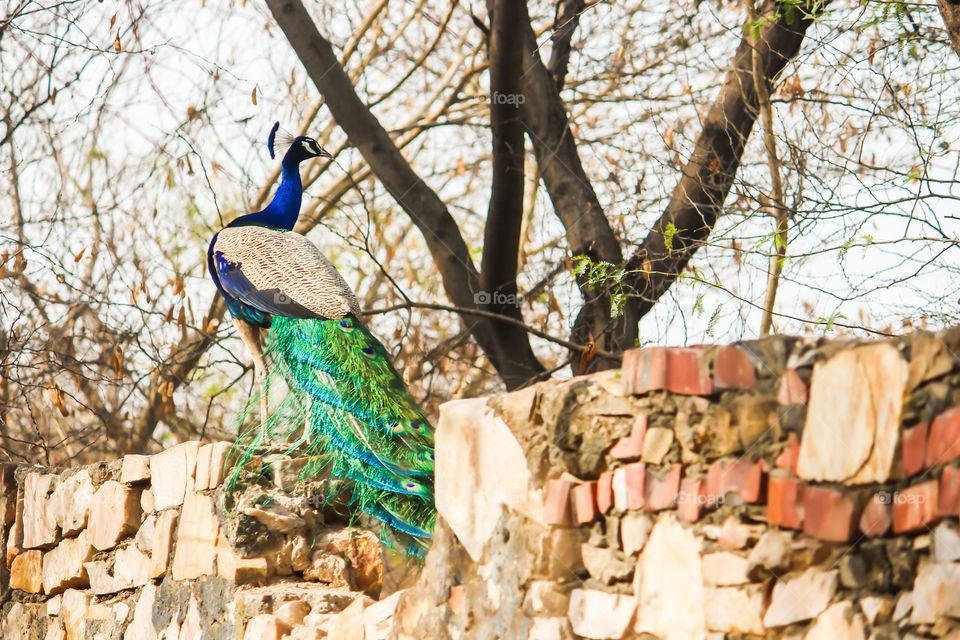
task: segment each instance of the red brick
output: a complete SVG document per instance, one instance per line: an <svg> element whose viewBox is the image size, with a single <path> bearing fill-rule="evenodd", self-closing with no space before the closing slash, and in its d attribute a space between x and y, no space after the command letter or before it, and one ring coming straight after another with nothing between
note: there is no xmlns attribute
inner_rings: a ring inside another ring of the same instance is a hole
<svg viewBox="0 0 960 640"><path fill-rule="evenodd" d="M904 474L909 477L914 475L924 469L929 422L921 422L915 426L904 430L901 443L902 466Z"/></svg>
<svg viewBox="0 0 960 640"><path fill-rule="evenodd" d="M806 486L803 491L802 498L804 517L803 530L804 534L824 540L836 542L844 542L849 540L854 527L855 506L852 500L839 491L822 487Z"/></svg>
<svg viewBox="0 0 960 640"><path fill-rule="evenodd" d="M556 525L569 525L571 521L570 494L573 483L566 480L558 479L548 481L544 506L544 520L547 524Z"/></svg>
<svg viewBox="0 0 960 640"><path fill-rule="evenodd" d="M862 534L869 538L878 537L884 535L890 528L892 521L891 509L890 505L891 499L889 494L883 493L879 493L872 496L865 507L859 521L859 528Z"/></svg>
<svg viewBox="0 0 960 640"><path fill-rule="evenodd" d="M768 478L767 501L767 520L769 524L792 529L800 529L803 518L802 510L798 509L799 503L799 497L802 486L798 479L773 471Z"/></svg>
<svg viewBox="0 0 960 640"><path fill-rule="evenodd" d="M762 463L742 459L737 461L723 460L717 461L709 467L707 479L707 495L719 501L729 493L739 494L744 502L753 503L759 501L762 482Z"/></svg>
<svg viewBox="0 0 960 640"><path fill-rule="evenodd" d="M576 485L572 490L572 494L574 511L574 519L576 524L581 525L586 524L593 521L597 515L597 506L596 502L597 490L597 482L588 482Z"/></svg>
<svg viewBox="0 0 960 640"><path fill-rule="evenodd" d="M607 513L613 504L613 493L612 489L613 477L613 472L609 471L605 471L600 474L597 483L597 506L600 513Z"/></svg>
<svg viewBox="0 0 960 640"><path fill-rule="evenodd" d="M448 600L448 605L455 616L464 616L466 613L466 597L465 586L461 584L462 585L454 585L450 587L450 594Z"/></svg>
<svg viewBox="0 0 960 640"><path fill-rule="evenodd" d="M666 380L668 390L674 393L688 395L708 395L714 390L707 368L703 363L701 350L690 348L671 348L668 354L668 363Z"/></svg>
<svg viewBox="0 0 960 640"><path fill-rule="evenodd" d="M706 480L703 476L695 477L688 477L682 478L680 486L680 490L677 502L679 516L684 520L691 523L699 520L702 509L707 504L706 489Z"/></svg>
<svg viewBox="0 0 960 640"><path fill-rule="evenodd" d="M610 451L611 456L616 459L635 459L640 457L643 452L643 445L649 417L645 414L639 414L633 423L630 435L619 439L619 440Z"/></svg>
<svg viewBox="0 0 960 640"><path fill-rule="evenodd" d="M645 491L645 505L648 510L657 511L673 507L676 503L680 486L682 467L680 463L673 463L669 468L655 471L650 469L646 470Z"/></svg>
<svg viewBox="0 0 960 640"><path fill-rule="evenodd" d="M897 534L922 528L934 522L939 518L937 513L939 483L935 480L930 480L910 487L895 493L893 499L893 533Z"/></svg>
<svg viewBox="0 0 960 640"><path fill-rule="evenodd" d="M713 361L713 384L716 389L750 389L756 384L756 374L752 363L746 353L735 347L729 346L721 346L716 350Z"/></svg>
<svg viewBox="0 0 960 640"><path fill-rule="evenodd" d="M778 403L784 406L795 404L806 404L808 400L808 387L799 376L795 369L791 368L786 370L780 379L777 396Z"/></svg>
<svg viewBox="0 0 960 640"><path fill-rule="evenodd" d="M960 469L950 466L943 469L940 479L940 485L938 499L938 512L939 516L958 515L960 512Z"/></svg>
<svg viewBox="0 0 960 640"><path fill-rule="evenodd" d="M960 407L956 407L937 416L930 425L926 451L926 465L929 467L947 462L952 459L960 456Z"/></svg>
<svg viewBox="0 0 960 640"><path fill-rule="evenodd" d="M623 364L623 381L625 394L636 394L665 389L677 394L694 395L709 395L713 389L712 381L702 359L703 350L692 348L668 347L649 347L627 351L624 355Z"/></svg>
<svg viewBox="0 0 960 640"><path fill-rule="evenodd" d="M796 475L797 471L797 465L800 447L799 440L794 432L789 432L787 446L778 456L775 461L775 465L790 472L791 474Z"/></svg>

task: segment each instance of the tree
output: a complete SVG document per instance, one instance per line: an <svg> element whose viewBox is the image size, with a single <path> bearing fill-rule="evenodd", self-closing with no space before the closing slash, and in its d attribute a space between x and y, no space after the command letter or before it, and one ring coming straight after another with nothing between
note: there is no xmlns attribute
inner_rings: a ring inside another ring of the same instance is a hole
<svg viewBox="0 0 960 640"><path fill-rule="evenodd" d="M298 230L316 238L360 293L375 328L396 350L410 381L428 403L496 388L521 386L571 364L575 372L615 365L622 350L650 341L693 342L756 336L761 330L893 332L892 322L943 325L955 320L956 286L942 284L954 270L954 232L944 208L955 200L956 57L946 46L941 18L930 8L896 2L778 2L598 3L584 1L391 4L378 0L363 8L293 0L198 7L186 15L181 3L123 4L117 9L77 1L48 6L24 0L6 8L0 23L2 154L14 218L0 223L3 328L0 332L0 436L9 455L96 458L113 452L145 450L164 438L229 437L230 417L249 388L246 360L203 273L202 248L221 223L263 204L277 176L264 157L263 133L276 118L314 135L336 158L306 166L307 200Z"/></svg>

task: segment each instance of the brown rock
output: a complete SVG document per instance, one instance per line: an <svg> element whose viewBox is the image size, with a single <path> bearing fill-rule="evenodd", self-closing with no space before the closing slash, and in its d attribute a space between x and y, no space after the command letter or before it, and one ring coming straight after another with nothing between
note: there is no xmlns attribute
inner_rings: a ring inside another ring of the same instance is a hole
<svg viewBox="0 0 960 640"><path fill-rule="evenodd" d="M525 593L523 607L526 614L532 617L537 616L548 616L552 617L565 616L569 607L569 594L553 581L545 580L534 580L528 587Z"/></svg>
<svg viewBox="0 0 960 640"><path fill-rule="evenodd" d="M272 612L282 627L288 631L293 628L302 624L306 615L311 612L311 606L302 600L294 600L283 603Z"/></svg>
<svg viewBox="0 0 960 640"><path fill-rule="evenodd" d="M643 450L641 460L646 463L655 465L659 465L669 451L674 439L674 434L672 429L660 427L652 427L647 430L643 445Z"/></svg>
<svg viewBox="0 0 960 640"><path fill-rule="evenodd" d="M22 541L24 549L39 548L48 548L54 545L58 539L56 520L49 505L49 496L52 491L56 476L51 474L43 474L36 472L27 473L24 483L24 495L22 524L23 528Z"/></svg>
<svg viewBox="0 0 960 640"><path fill-rule="evenodd" d="M244 508L243 513L253 517L262 524L272 531L280 533L287 533L304 528L306 524L304 520L278 503L273 502L265 505Z"/></svg>
<svg viewBox="0 0 960 640"><path fill-rule="evenodd" d="M81 588L89 585L87 573L83 565L93 557L95 550L89 539L89 535L85 529L76 537L62 540L58 546L44 554L42 562L42 577L44 594L51 595L60 593L69 588Z"/></svg>
<svg viewBox="0 0 960 640"><path fill-rule="evenodd" d="M925 333L919 333L914 338L911 345L908 382L909 388L913 389L922 382L944 375L950 372L957 363L957 358L946 347L941 339L934 335Z"/></svg>
<svg viewBox="0 0 960 640"><path fill-rule="evenodd" d="M43 587L42 576L42 560L43 552L39 550L29 550L16 556L13 561L10 568L9 584L11 588L31 593L40 593Z"/></svg>
<svg viewBox="0 0 960 640"><path fill-rule="evenodd" d="M219 524L213 509L212 497L190 491L184 500L177 535L177 540L172 567L173 580L193 579L213 573Z"/></svg>
<svg viewBox="0 0 960 640"><path fill-rule="evenodd" d="M814 367L810 397L798 463L798 474L806 480L845 481L851 483L885 482L889 477L899 437L899 424L907 378L907 365L895 347L886 343L877 343L840 352L825 362L817 363Z"/></svg>
<svg viewBox="0 0 960 640"><path fill-rule="evenodd" d="M89 531L92 545L97 549L103 551L114 547L124 537L136 531L139 526L142 513L140 507L140 491L112 480L106 482L96 491L91 502Z"/></svg>
<svg viewBox="0 0 960 640"><path fill-rule="evenodd" d="M620 524L620 537L624 553L629 556L634 555L641 551L646 543L653 526L651 518L644 513L626 513L621 519Z"/></svg>
<svg viewBox="0 0 960 640"><path fill-rule="evenodd" d="M151 483L155 502L155 508L159 510L182 505L188 492L193 490L197 453L201 443L195 442L185 442L152 456L150 460Z"/></svg>
<svg viewBox="0 0 960 640"><path fill-rule="evenodd" d="M333 588L349 587L350 583L346 559L340 556L322 552L314 554L311 566L303 572L304 579L327 583Z"/></svg>

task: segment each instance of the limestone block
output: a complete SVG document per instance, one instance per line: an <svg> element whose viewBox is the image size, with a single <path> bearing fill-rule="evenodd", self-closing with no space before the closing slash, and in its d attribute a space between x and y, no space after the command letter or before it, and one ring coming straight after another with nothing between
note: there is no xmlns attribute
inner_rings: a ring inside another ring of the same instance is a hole
<svg viewBox="0 0 960 640"><path fill-rule="evenodd" d="M747 573L750 564L747 558L730 552L722 551L703 555L702 560L702 568L704 583L709 586L730 586L748 583Z"/></svg>
<svg viewBox="0 0 960 640"><path fill-rule="evenodd" d="M90 507L94 493L94 486L89 472L84 469L61 481L53 492L50 499L50 507L56 522L60 526L62 535L68 537L76 534L87 525Z"/></svg>
<svg viewBox="0 0 960 640"><path fill-rule="evenodd" d="M804 640L865 640L865 620L862 613L854 613L851 601L845 600L833 604L817 617L816 621L804 637Z"/></svg>
<svg viewBox="0 0 960 640"><path fill-rule="evenodd" d="M194 490L199 491L217 488L223 479L227 455L232 444L228 442L217 442L201 446L198 451Z"/></svg>
<svg viewBox="0 0 960 640"><path fill-rule="evenodd" d="M69 588L80 588L88 586L88 577L83 565L93 557L95 550L90 540L87 530L83 530L77 537L62 540L58 546L44 554L42 565L42 577L44 593L50 595L60 593Z"/></svg>
<svg viewBox="0 0 960 640"><path fill-rule="evenodd" d="M148 582L141 591L134 610L133 619L124 632L123 640L157 640L157 634L152 621L152 614L157 588L153 583Z"/></svg>
<svg viewBox="0 0 960 640"><path fill-rule="evenodd" d="M150 578L152 565L151 558L144 554L134 543L116 551L114 563L114 575L119 582L127 587L137 587L145 585Z"/></svg>
<svg viewBox="0 0 960 640"><path fill-rule="evenodd" d="M574 633L585 638L600 640L622 637L634 616L637 606L637 599L629 595L610 593L594 589L574 589L570 595L568 617Z"/></svg>
<svg viewBox="0 0 960 640"><path fill-rule="evenodd" d="M66 640L66 636L65 631L58 617L48 623L47 631L44 636L44 640Z"/></svg>
<svg viewBox="0 0 960 640"><path fill-rule="evenodd" d="M707 629L711 631L762 635L764 629L762 620L764 588L762 584L750 584L745 586L708 588L705 593L704 612Z"/></svg>
<svg viewBox="0 0 960 640"><path fill-rule="evenodd" d="M73 589L68 589L62 595L62 618L66 634L66 640L84 640L86 628L86 614L90 604L91 596L87 593Z"/></svg>
<svg viewBox="0 0 960 640"><path fill-rule="evenodd" d="M663 640L676 640L699 637L705 635L705 623L703 607L704 593L700 553L702 541L678 522L673 514L667 514L657 521L639 558L634 579L634 592L639 600L635 629L639 633L648 633L658 636Z"/></svg>
<svg viewBox="0 0 960 640"><path fill-rule="evenodd" d="M894 605L893 599L888 596L867 596L860 599L859 604L868 623L872 625L879 621L882 622L888 620L892 613Z"/></svg>
<svg viewBox="0 0 960 640"><path fill-rule="evenodd" d="M954 524L944 521L939 524L934 531L932 539L933 555L936 562L954 562L960 559L960 537Z"/></svg>
<svg viewBox="0 0 960 640"><path fill-rule="evenodd" d="M487 408L487 400L480 398L447 402L441 406L436 435L436 507L475 562L480 561L484 545L494 532L504 506L509 506L540 519L542 507L532 505L528 496L529 472L522 448L504 421Z"/></svg>
<svg viewBox="0 0 960 640"><path fill-rule="evenodd" d="M620 550L597 546L586 543L581 545L581 555L584 565L591 576L600 582L608 585L616 582L629 581L634 571L635 561Z"/></svg>
<svg viewBox="0 0 960 640"><path fill-rule="evenodd" d="M329 637L341 640L364 640L365 632L363 614L365 606L364 598L358 597L348 606L345 609L335 616L330 625L329 632Z"/></svg>
<svg viewBox="0 0 960 640"><path fill-rule="evenodd" d="M49 504L49 497L56 479L55 475L32 472L26 475L24 483L24 492L23 515L22 521L23 533L22 543L24 549L39 548L49 548L57 542L57 524Z"/></svg>
<svg viewBox="0 0 960 640"><path fill-rule="evenodd" d="M105 561L91 561L83 564L89 579L90 588L95 595L106 595L115 593L126 587L110 573L110 564Z"/></svg>
<svg viewBox="0 0 960 640"><path fill-rule="evenodd" d="M279 640L281 633L280 627L275 617L270 614L261 614L254 617L247 623L243 637L243 640Z"/></svg>
<svg viewBox="0 0 960 640"><path fill-rule="evenodd" d="M837 588L838 570L825 571L815 568L810 568L800 574L792 577L784 577L775 583L770 604L764 616L764 626L769 627L776 627L814 618L825 610Z"/></svg>
<svg viewBox="0 0 960 640"><path fill-rule="evenodd" d="M178 640L202 640L203 632L198 602L195 596L191 595L187 608L185 617L179 631Z"/></svg>
<svg viewBox="0 0 960 640"><path fill-rule="evenodd" d="M393 625L393 617L403 591L398 591L380 601L375 602L366 607L363 612L363 622L365 630L365 640L387 640Z"/></svg>
<svg viewBox="0 0 960 640"><path fill-rule="evenodd" d="M883 482L889 478L898 441L900 418L909 367L895 347L884 342L840 352L825 362L816 364L814 368L808 408L798 462L798 474L804 479L860 483Z"/></svg>
<svg viewBox="0 0 960 640"><path fill-rule="evenodd" d="M151 456L143 455L126 455L123 459L121 469L120 482L127 484L139 483L147 481L151 479L151 475L150 464Z"/></svg>
<svg viewBox="0 0 960 640"><path fill-rule="evenodd" d="M914 585L912 601L913 606L910 622L914 624L931 624L936 622L938 618L946 616L960 617L960 564L931 562L924 564L919 568Z"/></svg>
<svg viewBox="0 0 960 640"><path fill-rule="evenodd" d="M620 523L620 536L623 550L626 555L634 555L642 550L647 541L653 526L653 522L648 515L638 512L629 512L622 517Z"/></svg>
<svg viewBox="0 0 960 640"><path fill-rule="evenodd" d="M155 498L152 489L148 488L142 491L140 501L142 511L148 514L156 512Z"/></svg>
<svg viewBox="0 0 960 640"><path fill-rule="evenodd" d="M153 540L151 546L151 577L155 578L163 576L166 572L171 549L174 529L178 516L177 510L165 510L158 514L154 528Z"/></svg>
<svg viewBox="0 0 960 640"><path fill-rule="evenodd" d="M15 557L10 567L9 586L14 589L18 589L30 593L40 593L42 589L42 551L34 549L25 552Z"/></svg>
<svg viewBox="0 0 960 640"><path fill-rule="evenodd" d="M128 486L112 480L104 483L96 492L91 503L89 531L92 544L101 551L113 548L124 537L136 531L140 523L142 513L140 506L140 490Z"/></svg>
<svg viewBox="0 0 960 640"><path fill-rule="evenodd" d="M186 496L187 492L193 490L197 453L200 446L198 442L184 442L152 456L150 460L151 486L154 496L155 508L159 510L182 505Z"/></svg>
<svg viewBox="0 0 960 640"><path fill-rule="evenodd" d="M674 439L674 434L672 429L660 427L652 427L647 430L643 446L643 450L641 458L641 462L657 465L661 463L663 459L669 451Z"/></svg>
<svg viewBox="0 0 960 640"><path fill-rule="evenodd" d="M4 640L33 640L35 636L31 632L37 625L37 617L39 613L39 605L26 603L15 602L7 611L6 616L0 623L0 631Z"/></svg>
<svg viewBox="0 0 960 640"><path fill-rule="evenodd" d="M15 505L15 516L14 521L7 535L6 544L6 553L5 560L7 568L9 568L14 558L23 551L23 492L18 490Z"/></svg>
<svg viewBox="0 0 960 640"><path fill-rule="evenodd" d="M190 491L184 500L178 528L178 533L172 568L174 580L193 579L213 573L219 525L214 511L212 497Z"/></svg>
<svg viewBox="0 0 960 640"><path fill-rule="evenodd" d="M243 513L254 518L270 530L280 533L287 533L304 528L306 525L305 521L294 513L277 503L271 503L266 505L249 507L244 508Z"/></svg>
<svg viewBox="0 0 960 640"><path fill-rule="evenodd" d="M549 617L566 616L569 609L569 593L556 583L549 580L534 580L527 586L523 604L524 612L531 617Z"/></svg>
<svg viewBox="0 0 960 640"><path fill-rule="evenodd" d="M238 584L253 583L264 583L268 575L268 567L266 558L261 557L249 558L243 558L235 553L221 529L218 533L217 544L217 574L222 578L233 581Z"/></svg>
<svg viewBox="0 0 960 640"><path fill-rule="evenodd" d="M151 553L156 532L156 516L153 513L144 519L135 536L134 541L137 547L144 553Z"/></svg>

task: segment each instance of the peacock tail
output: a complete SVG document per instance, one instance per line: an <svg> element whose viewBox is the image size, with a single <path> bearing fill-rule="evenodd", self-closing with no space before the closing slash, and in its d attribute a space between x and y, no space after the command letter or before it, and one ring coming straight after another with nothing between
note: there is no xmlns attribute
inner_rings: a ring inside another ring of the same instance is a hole
<svg viewBox="0 0 960 640"><path fill-rule="evenodd" d="M280 402L273 405L264 423L242 435L237 447L241 456L239 468L258 451L282 443L282 453L308 458L300 476L303 481L329 474L350 487L351 499L356 508L383 523L381 538L390 545L397 541L416 556L422 555L432 535L435 518L433 489L434 465L434 439L432 426L406 387L384 347L353 314L339 319L298 319L274 315L263 352L268 366L266 389L276 388L279 381L286 390ZM255 407L258 399L253 397L247 409Z"/></svg>

